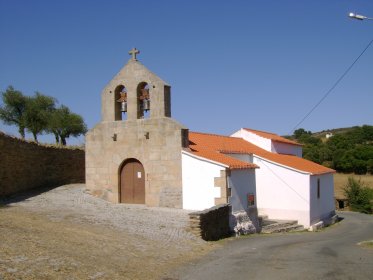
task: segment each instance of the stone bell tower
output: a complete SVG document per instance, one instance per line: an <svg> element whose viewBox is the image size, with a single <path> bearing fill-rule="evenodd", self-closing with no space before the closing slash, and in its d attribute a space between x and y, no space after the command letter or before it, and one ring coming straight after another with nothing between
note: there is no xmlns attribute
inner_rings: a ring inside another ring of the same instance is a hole
<svg viewBox="0 0 373 280"><path fill-rule="evenodd" d="M145 204L151 206L157 206L182 208L181 149L188 146L188 130L171 118L171 87L165 82L145 67L136 57L139 53L138 49L133 49L128 53L132 56L128 62L101 92L102 108L102 120L86 134L86 187L92 194L112 202Z"/></svg>
<svg viewBox="0 0 373 280"><path fill-rule="evenodd" d="M118 121L126 119L130 121L147 118L146 114L150 113L147 117L152 118L171 117L170 90L170 86L158 77L137 60L137 55L139 52L136 48L130 51L132 57L125 66L105 88L102 94L102 121ZM127 111L123 113L119 99L123 96L122 100L126 98ZM144 108L145 104L150 105L151 108Z"/></svg>

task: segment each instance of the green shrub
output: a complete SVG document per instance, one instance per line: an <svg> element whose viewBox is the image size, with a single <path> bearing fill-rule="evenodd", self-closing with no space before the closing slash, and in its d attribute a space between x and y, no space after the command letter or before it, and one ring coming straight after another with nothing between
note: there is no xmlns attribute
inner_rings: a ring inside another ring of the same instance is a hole
<svg viewBox="0 0 373 280"><path fill-rule="evenodd" d="M367 165L368 172L370 172L373 176L373 159L370 159L368 162L368 167Z"/></svg>
<svg viewBox="0 0 373 280"><path fill-rule="evenodd" d="M354 165L353 170L355 174L357 174L362 175L367 173L367 163L365 161L361 160L354 160L353 163Z"/></svg>
<svg viewBox="0 0 373 280"><path fill-rule="evenodd" d="M373 207L373 190L366 186L366 184L359 179L359 181L352 177L348 177L348 182L344 189L345 194L349 201L350 206L351 210L363 213L371 214Z"/></svg>

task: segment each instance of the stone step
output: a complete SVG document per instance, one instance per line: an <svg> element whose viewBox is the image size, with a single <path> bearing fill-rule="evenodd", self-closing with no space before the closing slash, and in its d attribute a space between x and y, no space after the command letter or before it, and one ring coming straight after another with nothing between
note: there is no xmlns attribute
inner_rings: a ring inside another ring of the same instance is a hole
<svg viewBox="0 0 373 280"><path fill-rule="evenodd" d="M295 220L281 220L263 219L262 222L261 233L276 233L283 232L296 231L300 231L304 230L304 227L300 225L297 224L299 223Z"/></svg>
<svg viewBox="0 0 373 280"><path fill-rule="evenodd" d="M289 232L303 231L304 229L305 228L301 225L295 224L291 225L283 226L274 227L269 229L263 228L262 229L261 233L268 234L272 233Z"/></svg>
<svg viewBox="0 0 373 280"><path fill-rule="evenodd" d="M297 221L295 220L271 220L267 219L262 221L262 228L269 229L281 227L284 227L293 225L297 225Z"/></svg>

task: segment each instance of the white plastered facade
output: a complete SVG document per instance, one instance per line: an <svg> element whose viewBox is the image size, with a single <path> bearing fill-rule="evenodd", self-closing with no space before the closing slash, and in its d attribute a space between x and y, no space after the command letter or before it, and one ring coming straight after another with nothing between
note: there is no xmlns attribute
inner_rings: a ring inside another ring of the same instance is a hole
<svg viewBox="0 0 373 280"><path fill-rule="evenodd" d="M302 147L284 143L273 141L272 140L272 144L271 151L274 153L283 154L294 155L298 157L302 157Z"/></svg>
<svg viewBox="0 0 373 280"><path fill-rule="evenodd" d="M254 194L256 207L259 215L266 216L270 219L289 220L297 220L299 224L307 228L322 220L330 218L331 213L335 210L334 205L334 186L332 173L317 175L291 168L258 156L254 154L224 154L248 163L255 163L260 168L252 169L232 169L227 177L228 186L231 190L231 196L227 200L232 206L233 212L251 209L248 205L248 194ZM220 189L214 186L214 178L219 177L222 170L226 170L227 166L199 157L187 152L182 152L183 209L200 210L214 206L214 199L220 196ZM320 180L320 188L318 197L318 180Z"/></svg>
<svg viewBox="0 0 373 280"><path fill-rule="evenodd" d="M241 128L241 129L231 135L233 137L242 138L248 142L249 142L267 151L271 152L272 150L272 141L269 139L265 138L253 133Z"/></svg>
<svg viewBox="0 0 373 280"><path fill-rule="evenodd" d="M190 210L201 210L215 206L215 199L221 197L221 188L215 185L215 178L221 177L221 171L224 171L229 167L227 166L195 155L184 151L182 153L182 175L183 197L183 208ZM255 175L255 169L238 169L236 170L231 170L227 176L227 187L231 190L231 195L228 200L232 207L232 211L235 212L245 210L255 206L249 206L248 203L247 198L250 193L256 196Z"/></svg>
<svg viewBox="0 0 373 280"><path fill-rule="evenodd" d="M262 137L254 133L241 128L241 129L231 135L233 137L243 138L245 140L267 151L280 154L284 154L295 155L299 157L302 157L302 148L301 146L293 145L276 141L271 141L273 140L263 137Z"/></svg>
<svg viewBox="0 0 373 280"><path fill-rule="evenodd" d="M228 201L232 207L232 212L236 212L246 210L250 208L256 207L256 201L254 201L254 205L248 205L248 195L254 195L254 198L257 197L256 192L256 188L255 169L237 169L231 171L228 177L228 186L231 190L231 197L228 198Z"/></svg>
<svg viewBox="0 0 373 280"><path fill-rule="evenodd" d="M220 176L220 172L226 169L227 166L205 159L183 151L182 154L182 181L183 203L183 209L194 210L201 210L215 206L215 198L220 197L220 188L217 188L214 184L214 178Z"/></svg>
<svg viewBox="0 0 373 280"><path fill-rule="evenodd" d="M259 215L263 215L267 216L271 219L292 220L297 220L299 224L309 228L310 224L310 201L309 182L310 174L297 171L277 164L258 157L254 156L254 163L260 166L260 168L257 172L256 177L257 181L258 211Z"/></svg>
<svg viewBox="0 0 373 280"><path fill-rule="evenodd" d="M320 221L326 220L330 217L330 213L335 210L334 197L334 179L333 174L325 174L323 175L316 175L310 176L310 220L312 225ZM319 195L318 192L318 183L319 185Z"/></svg>

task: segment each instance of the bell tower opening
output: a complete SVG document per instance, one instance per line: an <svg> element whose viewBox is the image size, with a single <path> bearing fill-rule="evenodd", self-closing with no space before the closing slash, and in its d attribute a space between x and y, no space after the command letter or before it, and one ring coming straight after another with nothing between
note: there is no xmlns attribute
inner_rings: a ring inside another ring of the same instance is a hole
<svg viewBox="0 0 373 280"><path fill-rule="evenodd" d="M149 85L145 82L143 82L138 85L137 90L137 103L138 101L137 108L137 115L138 119L149 118L150 116L150 108L151 104L150 100L150 92Z"/></svg>
<svg viewBox="0 0 373 280"><path fill-rule="evenodd" d="M115 105L114 103L115 109L115 121L125 120L127 116L127 91L124 85L120 85L116 87L114 94L115 94L114 99Z"/></svg>

